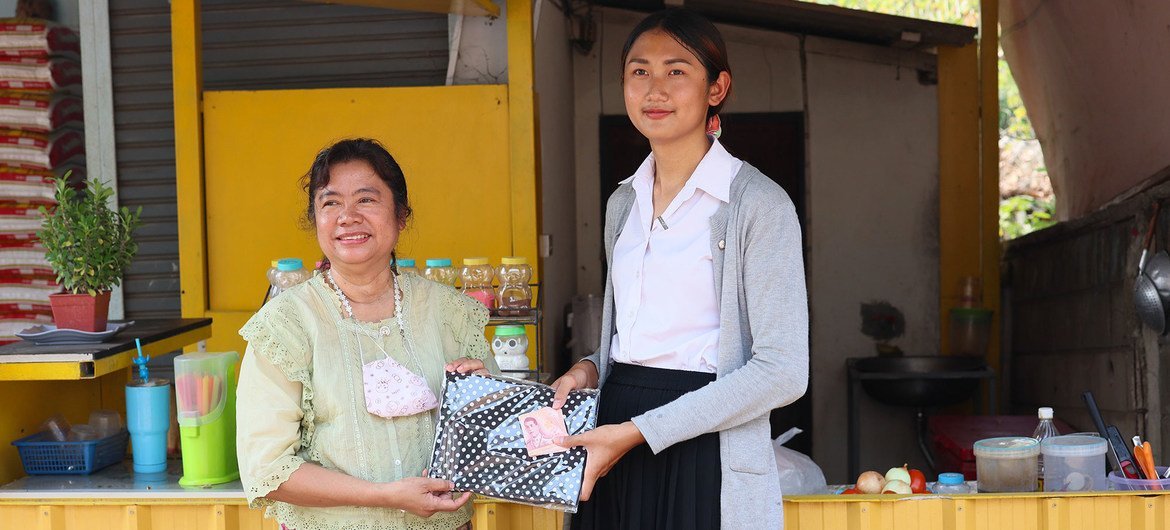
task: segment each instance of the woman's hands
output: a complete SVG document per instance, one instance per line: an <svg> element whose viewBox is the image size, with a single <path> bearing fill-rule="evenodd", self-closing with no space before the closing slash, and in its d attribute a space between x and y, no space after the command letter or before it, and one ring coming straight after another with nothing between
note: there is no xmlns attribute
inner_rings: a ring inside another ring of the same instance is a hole
<svg viewBox="0 0 1170 530"><path fill-rule="evenodd" d="M471 492L466 492L456 498L450 493L455 484L444 480L425 477L408 477L394 482L381 484L388 498L387 504L395 508L400 509L420 517L429 517L438 512L448 512L457 510L466 504L471 498Z"/></svg>
<svg viewBox="0 0 1170 530"><path fill-rule="evenodd" d="M598 369L591 361L580 361L563 375L551 384L555 392L552 408L559 410L564 404L569 391L587 388L596 388L598 384Z"/></svg>
<svg viewBox="0 0 1170 530"><path fill-rule="evenodd" d="M462 374L473 373L479 375L489 375L489 371L486 368L482 360L463 357L450 362L445 365L445 371L450 372L454 372Z"/></svg>
<svg viewBox="0 0 1170 530"><path fill-rule="evenodd" d="M554 442L563 447L583 446L587 451L586 466L579 500L587 501L597 480L606 475L610 470L628 451L645 442L643 435L633 422L628 421L620 424L603 425L581 434L560 438Z"/></svg>

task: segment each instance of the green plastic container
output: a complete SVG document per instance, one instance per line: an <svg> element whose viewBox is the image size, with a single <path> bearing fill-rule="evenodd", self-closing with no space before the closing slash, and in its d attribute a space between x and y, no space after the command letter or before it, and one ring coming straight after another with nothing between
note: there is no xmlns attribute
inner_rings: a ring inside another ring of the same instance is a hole
<svg viewBox="0 0 1170 530"><path fill-rule="evenodd" d="M195 353L180 355L174 359L177 407L184 474L178 483L184 486L201 486L230 482L239 478L235 441L236 433L236 365L239 359L238 352L219 353Z"/></svg>

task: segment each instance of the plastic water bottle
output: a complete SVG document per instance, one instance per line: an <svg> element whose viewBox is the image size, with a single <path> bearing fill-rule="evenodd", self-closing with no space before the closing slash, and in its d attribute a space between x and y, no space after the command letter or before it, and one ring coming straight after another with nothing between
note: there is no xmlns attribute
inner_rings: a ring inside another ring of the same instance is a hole
<svg viewBox="0 0 1170 530"><path fill-rule="evenodd" d="M1039 423L1032 436L1039 442L1050 437L1058 436L1059 434L1053 422L1053 409L1049 407L1040 407L1038 410ZM1039 487L1038 491L1044 491L1044 470L1043 453L1038 456L1038 483Z"/></svg>

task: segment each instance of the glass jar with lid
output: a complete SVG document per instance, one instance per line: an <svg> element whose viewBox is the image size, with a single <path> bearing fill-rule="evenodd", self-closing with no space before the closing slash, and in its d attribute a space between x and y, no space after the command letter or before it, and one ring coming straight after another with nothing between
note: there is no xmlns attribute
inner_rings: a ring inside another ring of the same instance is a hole
<svg viewBox="0 0 1170 530"><path fill-rule="evenodd" d="M458 278L458 272L453 268L451 259L447 258L432 258L425 261L426 267L423 272L423 276L427 279L453 287L455 286Z"/></svg>
<svg viewBox="0 0 1170 530"><path fill-rule="evenodd" d="M499 288L497 294L497 300L498 314L506 316L525 316L532 313L532 292L529 282L532 275L532 271L525 257L503 257L497 272L499 280Z"/></svg>
<svg viewBox="0 0 1170 530"><path fill-rule="evenodd" d="M396 259L395 265L398 273L401 274L411 273L416 275L420 273L416 266L416 260L412 258Z"/></svg>
<svg viewBox="0 0 1170 530"><path fill-rule="evenodd" d="M495 291L493 287L494 272L487 258L482 257L464 258L460 276L463 293L483 303L487 308L491 309L495 307Z"/></svg>

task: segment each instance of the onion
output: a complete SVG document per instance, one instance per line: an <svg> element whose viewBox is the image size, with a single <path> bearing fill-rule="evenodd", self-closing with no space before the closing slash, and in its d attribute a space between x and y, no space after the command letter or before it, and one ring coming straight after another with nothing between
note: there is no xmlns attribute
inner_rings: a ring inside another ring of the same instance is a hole
<svg viewBox="0 0 1170 530"><path fill-rule="evenodd" d="M907 484L911 483L911 478L906 466L892 468L888 470L884 477L886 482L897 480L901 481Z"/></svg>
<svg viewBox="0 0 1170 530"><path fill-rule="evenodd" d="M856 487L862 494L876 494L881 492L886 481L880 473L873 471L867 471L858 476L856 483Z"/></svg>
<svg viewBox="0 0 1170 530"><path fill-rule="evenodd" d="M913 493L909 484L900 480L891 480L887 482L882 490L882 493L886 493L903 494L908 495Z"/></svg>

